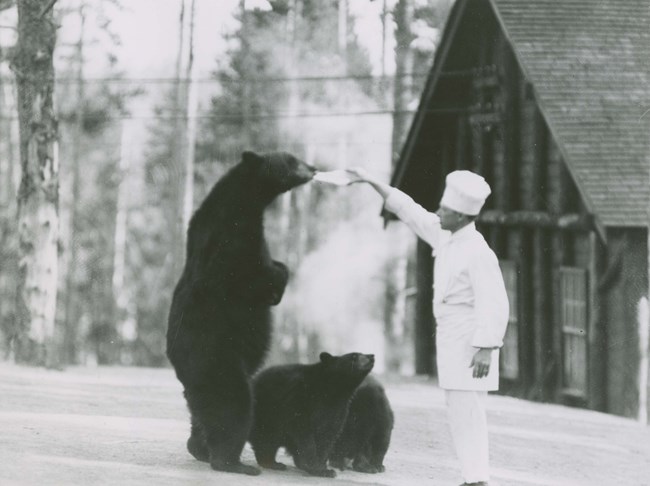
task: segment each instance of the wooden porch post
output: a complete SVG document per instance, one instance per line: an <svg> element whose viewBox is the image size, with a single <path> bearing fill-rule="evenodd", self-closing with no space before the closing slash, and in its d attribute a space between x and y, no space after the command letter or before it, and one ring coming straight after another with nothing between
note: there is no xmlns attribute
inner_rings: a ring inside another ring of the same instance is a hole
<svg viewBox="0 0 650 486"><path fill-rule="evenodd" d="M435 330L432 305L433 295L432 283L433 279L433 262L430 246L423 241L418 239L417 246L417 285L418 291L416 303L417 307L414 335L415 359L415 373L432 375L436 374L435 362L436 356L435 343Z"/></svg>

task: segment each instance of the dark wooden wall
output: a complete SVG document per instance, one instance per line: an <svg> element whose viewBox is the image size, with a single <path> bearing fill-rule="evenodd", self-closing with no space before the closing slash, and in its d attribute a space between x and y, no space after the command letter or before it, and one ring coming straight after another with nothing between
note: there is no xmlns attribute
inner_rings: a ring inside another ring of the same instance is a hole
<svg viewBox="0 0 650 486"><path fill-rule="evenodd" d="M466 114L458 114L457 131L447 139L455 142L454 167L445 160L440 164L443 172L461 168L467 168L483 175L494 190L484 209L487 217L479 219L479 227L501 259L513 261L518 271L519 357L520 376L516 383L504 383L505 390L537 400L560 400L562 343L558 299L558 269L563 266L590 267L592 261L589 246L592 239L589 229L560 228L557 219L568 214L587 215L577 190L538 108L533 86L523 76L507 40L500 32L496 23L484 22L481 38L489 40L479 47L470 88L465 95ZM508 215L518 214L519 220L508 221Z"/></svg>

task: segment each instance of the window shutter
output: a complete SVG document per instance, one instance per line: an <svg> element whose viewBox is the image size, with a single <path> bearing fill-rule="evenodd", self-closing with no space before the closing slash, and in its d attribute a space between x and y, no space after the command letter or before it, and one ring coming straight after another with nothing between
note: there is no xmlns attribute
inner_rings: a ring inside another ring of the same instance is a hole
<svg viewBox="0 0 650 486"><path fill-rule="evenodd" d="M562 328L562 376L564 393L572 396L587 397L588 355L587 357L588 342L588 274L586 269L567 267L560 267L560 288Z"/></svg>

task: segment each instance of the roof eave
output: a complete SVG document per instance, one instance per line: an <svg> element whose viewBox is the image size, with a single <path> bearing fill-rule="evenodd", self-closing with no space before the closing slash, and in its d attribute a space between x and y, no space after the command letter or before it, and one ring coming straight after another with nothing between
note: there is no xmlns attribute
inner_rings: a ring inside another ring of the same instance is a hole
<svg viewBox="0 0 650 486"><path fill-rule="evenodd" d="M468 0L457 0L456 4L453 6L442 36L441 43L435 53L433 67L429 73L425 85L418 107L405 142L391 179L391 185L397 187L401 184L406 168L411 157L425 118L426 107L434 92L438 82L445 59L451 46L451 42L460 22Z"/></svg>

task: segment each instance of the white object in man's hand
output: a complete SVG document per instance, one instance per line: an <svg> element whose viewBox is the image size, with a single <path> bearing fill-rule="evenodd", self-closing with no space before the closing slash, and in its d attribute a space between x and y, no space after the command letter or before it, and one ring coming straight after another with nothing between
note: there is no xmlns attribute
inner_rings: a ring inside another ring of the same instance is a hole
<svg viewBox="0 0 650 486"><path fill-rule="evenodd" d="M314 175L313 180L316 181L330 184L340 186L345 186L358 181L358 177L353 176L349 171L343 170L332 170L334 171L318 172Z"/></svg>
<svg viewBox="0 0 650 486"><path fill-rule="evenodd" d="M353 167L346 170L349 177L353 179L353 182L368 182L371 180L371 176L367 170L363 168L359 167Z"/></svg>

